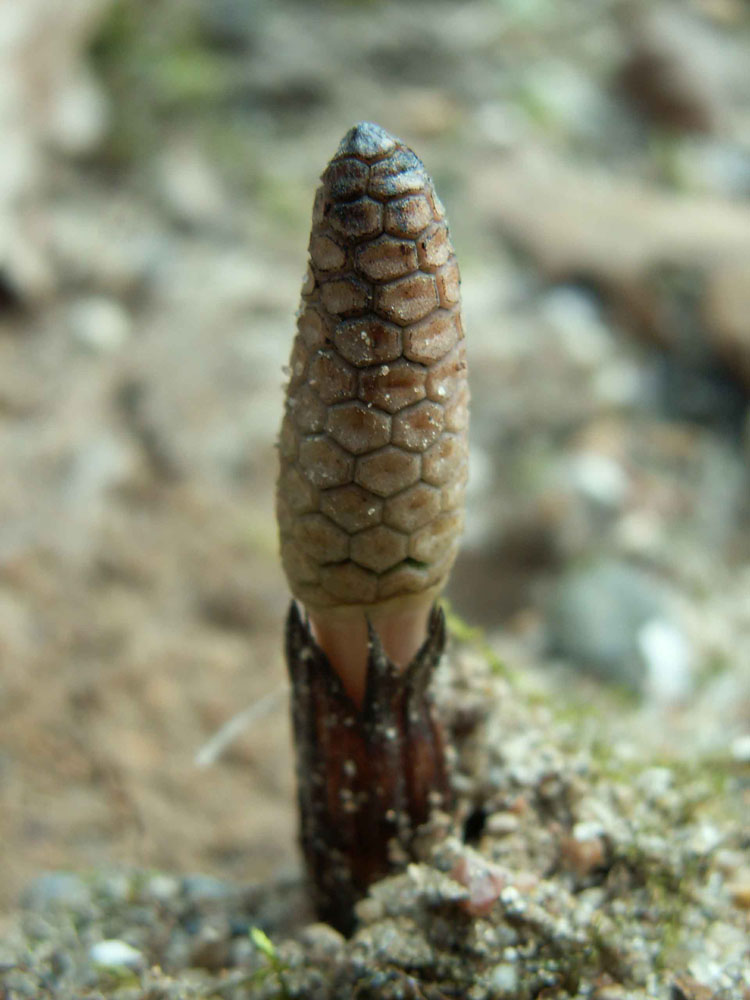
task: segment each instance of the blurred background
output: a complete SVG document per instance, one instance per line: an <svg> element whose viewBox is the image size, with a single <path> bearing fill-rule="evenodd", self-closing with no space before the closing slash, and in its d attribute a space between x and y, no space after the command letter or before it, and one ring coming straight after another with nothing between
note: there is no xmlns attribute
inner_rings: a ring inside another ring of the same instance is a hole
<svg viewBox="0 0 750 1000"><path fill-rule="evenodd" d="M249 880L296 866L292 767L284 702L242 732L211 768L197 768L194 755L235 712L285 684L280 628L289 595L277 559L273 504L275 441L317 179L345 131L357 120L374 119L416 148L447 206L462 273L473 399L471 484L465 541L448 594L454 612L484 635L521 685L579 713L580 723L664 758L708 753L750 761L750 16L744 0L626 3L610 0L473 0L467 3L322 0L27 0L0 5L0 913L12 907L21 887L40 869L130 864Z"/></svg>

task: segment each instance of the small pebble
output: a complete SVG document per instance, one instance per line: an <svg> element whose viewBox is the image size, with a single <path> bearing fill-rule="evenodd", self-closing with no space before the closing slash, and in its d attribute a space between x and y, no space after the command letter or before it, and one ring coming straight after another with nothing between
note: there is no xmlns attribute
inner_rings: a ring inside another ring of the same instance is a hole
<svg viewBox="0 0 750 1000"><path fill-rule="evenodd" d="M132 888L132 880L130 876L123 872L115 872L107 874L97 888L103 897L116 902L124 902L128 900L131 894Z"/></svg>
<svg viewBox="0 0 750 1000"><path fill-rule="evenodd" d="M575 839L579 841L585 841L603 837L605 831L601 824L595 821L582 822L575 823L572 833Z"/></svg>
<svg viewBox="0 0 750 1000"><path fill-rule="evenodd" d="M628 487L628 479L620 464L608 456L592 451L582 451L573 456L570 461L570 475L572 483L586 498L606 507L619 507L625 499Z"/></svg>
<svg viewBox="0 0 750 1000"><path fill-rule="evenodd" d="M743 869L738 872L735 879L728 885L728 889L731 899L735 906L744 910L750 910L750 869Z"/></svg>
<svg viewBox="0 0 750 1000"><path fill-rule="evenodd" d="M306 926L300 933L299 939L307 954L313 961L322 962L337 959L345 948L345 940L341 934L327 924L323 923L315 923Z"/></svg>
<svg viewBox="0 0 750 1000"><path fill-rule="evenodd" d="M201 903L221 901L227 899L231 894L231 888L219 879L203 875L189 875L182 880L182 888L184 895L194 903Z"/></svg>
<svg viewBox="0 0 750 1000"><path fill-rule="evenodd" d="M518 889L514 886L508 886L500 892L500 900L506 912L510 916L521 916L525 912L526 906L524 899Z"/></svg>
<svg viewBox="0 0 750 1000"><path fill-rule="evenodd" d="M58 906L77 911L89 905L91 898L89 891L82 878L72 873L56 872L49 872L41 875L30 885L24 896L24 905L30 909L43 910L50 906Z"/></svg>
<svg viewBox="0 0 750 1000"><path fill-rule="evenodd" d="M637 632L637 643L646 667L645 689L654 700L664 704L674 703L686 699L692 688L692 675L693 659L692 650L682 630L673 623L665 619L655 617L646 622Z"/></svg>
<svg viewBox="0 0 750 1000"><path fill-rule="evenodd" d="M688 652L677 636L678 626L672 624L671 595L655 576L623 561L604 559L598 562L580 567L573 566L561 575L551 595L548 618L549 641L552 652L562 655L572 663L584 667L601 678L639 692L653 684L658 691L661 683L665 694L684 689L684 677L688 669ZM642 630L654 621L664 624L657 628Z"/></svg>
<svg viewBox="0 0 750 1000"><path fill-rule="evenodd" d="M724 835L720 829L711 823L706 822L698 825L688 840L689 847L696 855L705 856L709 856L713 855L717 848L721 845Z"/></svg>
<svg viewBox="0 0 750 1000"><path fill-rule="evenodd" d="M230 942L231 937L228 927L219 925L207 924L202 926L191 942L189 957L189 966L197 968L202 968L215 973L228 965Z"/></svg>
<svg viewBox="0 0 750 1000"><path fill-rule="evenodd" d="M68 322L71 333L79 343L96 353L108 353L116 351L128 340L131 332L131 321L125 309L113 299L103 296L92 296L76 300L68 309Z"/></svg>
<svg viewBox="0 0 750 1000"><path fill-rule="evenodd" d="M615 356L600 365L592 374L592 392L598 401L608 407L619 407L623 408L635 405L642 393L642 372L635 363L629 360Z"/></svg>
<svg viewBox="0 0 750 1000"><path fill-rule="evenodd" d="M172 876L164 874L156 874L147 882L144 888L144 897L160 902L167 902L176 898L179 892L179 880Z"/></svg>
<svg viewBox="0 0 750 1000"><path fill-rule="evenodd" d="M499 837L506 836L516 832L520 826L520 820L518 816L509 812L498 812L492 814L487 820L485 829L488 834L492 836Z"/></svg>
<svg viewBox="0 0 750 1000"><path fill-rule="evenodd" d="M105 136L109 121L109 108L104 93L92 76L80 69L77 78L58 89L52 106L49 124L51 139L62 152L70 156L88 156L97 149Z"/></svg>
<svg viewBox="0 0 750 1000"><path fill-rule="evenodd" d="M130 969L136 971L143 969L146 964L144 956L141 952L124 941L117 939L109 939L95 943L89 950L89 958L92 964L102 968L115 969Z"/></svg>
<svg viewBox="0 0 750 1000"><path fill-rule="evenodd" d="M468 898L459 902L459 907L472 916L485 916L489 914L507 883L507 873L498 866L487 860L479 853L465 847L462 853L457 859L450 873L451 877L468 890Z"/></svg>
<svg viewBox="0 0 750 1000"><path fill-rule="evenodd" d="M737 737L732 743L730 749L731 756L734 761L745 764L750 763L750 734Z"/></svg>
<svg viewBox="0 0 750 1000"><path fill-rule="evenodd" d="M585 878L597 869L604 865L606 858L606 852L604 842L598 836L587 839L566 836L560 839L560 856L563 867L572 872L579 878Z"/></svg>
<svg viewBox="0 0 750 1000"><path fill-rule="evenodd" d="M503 962L494 967L490 973L488 979L493 998L500 1000L506 997L510 998L515 996L518 989L518 971L515 966L507 962Z"/></svg>
<svg viewBox="0 0 750 1000"><path fill-rule="evenodd" d="M656 800L660 799L674 787L674 774L670 768L656 766L645 769L635 782L639 791L651 799Z"/></svg>

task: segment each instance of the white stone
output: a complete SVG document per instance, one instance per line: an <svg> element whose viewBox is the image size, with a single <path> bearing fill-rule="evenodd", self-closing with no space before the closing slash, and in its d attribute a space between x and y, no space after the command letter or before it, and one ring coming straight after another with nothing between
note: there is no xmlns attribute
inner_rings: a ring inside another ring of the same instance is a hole
<svg viewBox="0 0 750 1000"><path fill-rule="evenodd" d="M577 823L573 826L573 836L576 841L584 842L598 838L603 836L605 832L603 826L599 823L595 821L586 821Z"/></svg>
<svg viewBox="0 0 750 1000"><path fill-rule="evenodd" d="M645 689L654 700L668 704L683 700L688 696L692 688L693 658L692 648L682 630L672 622L662 618L652 618L638 629L637 644L646 668Z"/></svg>
<svg viewBox="0 0 750 1000"><path fill-rule="evenodd" d="M103 296L92 296L76 300L70 307L68 313L68 321L71 332L78 342L97 353L108 353L118 350L128 339L131 332L131 324L130 317L122 306L113 299Z"/></svg>
<svg viewBox="0 0 750 1000"><path fill-rule="evenodd" d="M150 878L146 886L146 893L149 898L155 900L162 902L166 902L175 898L179 892L180 886L178 879L173 876L164 874L157 874Z"/></svg>
<svg viewBox="0 0 750 1000"><path fill-rule="evenodd" d="M712 823L705 822L698 825L691 835L689 842L691 850L697 854L706 856L714 853L721 844L724 839L724 833Z"/></svg>
<svg viewBox="0 0 750 1000"><path fill-rule="evenodd" d="M674 781L674 776L672 770L666 767L659 767L655 766L645 770L638 778L636 782L638 789L648 796L655 799L663 796L673 787Z"/></svg>
<svg viewBox="0 0 750 1000"><path fill-rule="evenodd" d="M606 507L618 507L624 502L629 485L627 476L621 466L613 459L606 455L593 451L581 451L570 458L570 472L573 485L589 499Z"/></svg>
<svg viewBox="0 0 750 1000"><path fill-rule="evenodd" d="M635 405L643 392L643 375L639 365L629 360L618 357L613 357L602 365L593 373L592 382L592 390L597 400L602 404L617 407L627 407Z"/></svg>
<svg viewBox="0 0 750 1000"><path fill-rule="evenodd" d="M750 734L742 735L733 740L730 750L731 755L734 760L740 763L750 763Z"/></svg>
<svg viewBox="0 0 750 1000"><path fill-rule="evenodd" d="M508 963L501 963L494 967L489 977L489 985L496 995L502 997L515 995L518 988L518 970L516 966Z"/></svg>
<svg viewBox="0 0 750 1000"><path fill-rule="evenodd" d="M107 102L101 89L93 78L85 69L81 69L77 77L53 96L53 102L49 118L50 138L62 152L72 156L79 156L89 154L99 146L105 134L108 122L109 110Z"/></svg>
<svg viewBox="0 0 750 1000"><path fill-rule="evenodd" d="M108 939L95 943L89 950L89 959L95 966L112 969L123 968L134 970L139 970L144 968L146 964L144 956L141 952L124 941L117 939Z"/></svg>

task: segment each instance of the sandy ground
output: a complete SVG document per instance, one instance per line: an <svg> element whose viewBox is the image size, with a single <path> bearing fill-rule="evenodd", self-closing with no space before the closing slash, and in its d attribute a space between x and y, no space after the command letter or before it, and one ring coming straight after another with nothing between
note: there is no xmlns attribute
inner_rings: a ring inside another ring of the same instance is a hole
<svg viewBox="0 0 750 1000"><path fill-rule="evenodd" d="M29 211L50 281L45 286L4 279L0 328L0 912L12 910L20 890L40 870L124 864L173 872L202 871L245 882L297 868L289 729L283 697L209 768L195 766L198 749L235 713L285 686L279 631L288 599L276 553L273 494L282 382L305 259L309 214L316 178L351 122L371 117L409 141L424 159L446 204L462 269L473 380L475 456L466 543L450 594L464 618L486 625L504 654L538 668L546 649L546 594L569 566L604 555L634 561L678 599L681 632L693 650L691 680L664 699L620 702L587 679L581 689L622 726L639 725L664 751L740 740L750 721L746 435L748 345L741 277L747 251L749 101L733 75L749 33L742 3L684 4L688 56L695 35L715 73L683 103L709 122L674 122L649 95L621 96L617 73L639 50L638 32L608 4L459 5L255 4L246 17L240 5L165 4L136 16L116 4L95 39L93 64L108 109L107 128L84 154L49 154ZM530 226L542 195L528 190L511 206L490 192L530 182L530 161L554 193L566 191L571 172L586 181L580 232L547 210L548 239ZM690 255L667 210L677 196L711 222ZM577 655L567 646L545 676L560 690L571 687ZM567 474L583 452L603 459L582 482ZM699 332L683 354L668 337L674 328ZM652 241L655 201L664 209L664 242ZM598 185L608 192L607 210L584 201ZM618 190L637 191L627 210L627 240ZM593 213L608 220L597 239L587 237ZM613 679L627 687L627 666Z"/></svg>

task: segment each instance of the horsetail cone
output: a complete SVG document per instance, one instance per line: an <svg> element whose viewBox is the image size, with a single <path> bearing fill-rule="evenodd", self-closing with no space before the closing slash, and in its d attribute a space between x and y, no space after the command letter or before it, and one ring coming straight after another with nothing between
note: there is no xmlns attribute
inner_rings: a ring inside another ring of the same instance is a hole
<svg viewBox="0 0 750 1000"><path fill-rule="evenodd" d="M291 677L303 848L318 914L346 931L352 926L352 905L373 880L390 870L388 843L395 837L408 855L413 833L448 796L441 735L432 717L427 685L444 647L444 616L434 605L455 558L461 528L467 467L468 396L464 341L459 306L459 276L442 205L419 158L398 140L373 123L359 123L347 133L325 171L314 204L308 266L292 351L281 436L277 504L282 560L294 596L306 614L293 602L287 624L287 659Z"/></svg>
<svg viewBox="0 0 750 1000"><path fill-rule="evenodd" d="M424 638L429 609L446 580L456 554L461 527L467 466L468 397L464 343L459 304L459 276L442 205L419 158L403 144L373 123L360 123L348 132L324 174L314 202L308 274L303 288L280 441L281 471L277 490L282 561L293 593L306 608L316 632L355 699L363 696L364 653L358 666L344 661L354 639L366 650L364 609L378 631L387 652L402 666L409 662Z"/></svg>

